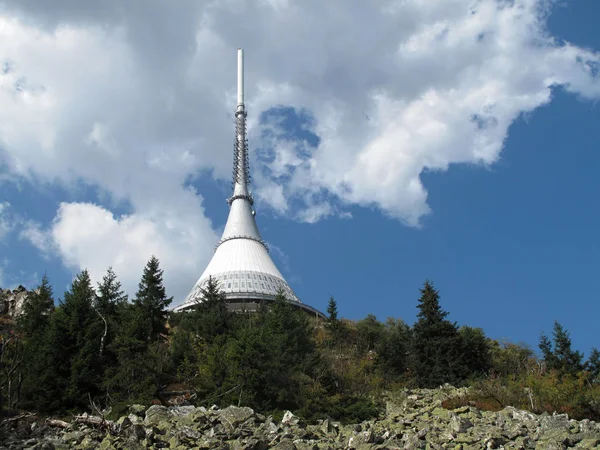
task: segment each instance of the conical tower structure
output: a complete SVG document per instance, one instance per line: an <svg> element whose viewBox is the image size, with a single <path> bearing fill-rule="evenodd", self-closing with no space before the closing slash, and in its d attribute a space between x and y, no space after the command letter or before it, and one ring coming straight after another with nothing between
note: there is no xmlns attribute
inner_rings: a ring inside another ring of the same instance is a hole
<svg viewBox="0 0 600 450"><path fill-rule="evenodd" d="M262 239L255 220L254 201L249 187L250 178L246 129L246 112L244 102L244 85L243 50L238 48L238 86L237 105L235 113L235 135L233 169L232 195L227 201L230 207L228 219L222 236L215 249L214 255L203 273L183 303L174 310L190 309L202 301L202 290L206 285L210 277L217 282L224 294L231 310L254 310L261 302L274 300L280 289L289 301L301 308L323 317L323 314L299 300L271 259L266 243Z"/></svg>

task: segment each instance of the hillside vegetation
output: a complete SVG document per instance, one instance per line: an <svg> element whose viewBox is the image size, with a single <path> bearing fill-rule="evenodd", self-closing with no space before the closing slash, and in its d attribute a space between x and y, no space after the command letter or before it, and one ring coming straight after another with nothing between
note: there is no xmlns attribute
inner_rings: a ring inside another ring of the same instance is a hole
<svg viewBox="0 0 600 450"><path fill-rule="evenodd" d="M211 281L204 292L204 301L191 313L168 312L172 299L166 294L158 259L152 257L145 266L136 296L129 301L111 268L95 289L86 270L79 273L56 307L52 287L46 276L29 296L16 323L3 323L0 345L0 389L3 414L11 414L21 410L57 415L111 407L114 415L121 414L129 404L184 402L199 406L243 405L278 417L287 409L310 421L327 417L347 422L358 422L376 416L382 409L381 399L405 388L431 388L447 383L457 386L472 386L460 397L454 397L448 407L471 405L488 410L501 410L508 405L538 413L543 411L565 413L575 418L600 419L600 353L595 348L586 361L580 352L572 349L568 332L556 321L551 337L540 336L540 357L523 344L501 343L487 338L481 329L452 323L440 304L440 295L428 280L420 290L417 321L411 326L394 317L380 323L372 314L357 322L339 319L336 301L330 298L327 321L318 320L291 306L282 295L255 314L229 313L217 285Z"/></svg>

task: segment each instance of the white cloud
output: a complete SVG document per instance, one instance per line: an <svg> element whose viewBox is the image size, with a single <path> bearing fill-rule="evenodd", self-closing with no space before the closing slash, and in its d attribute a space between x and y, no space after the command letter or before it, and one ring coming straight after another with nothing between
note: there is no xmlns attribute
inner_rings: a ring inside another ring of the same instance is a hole
<svg viewBox="0 0 600 450"><path fill-rule="evenodd" d="M7 1L0 16L0 123L0 157L12 175L70 183L82 179L103 189L114 201L127 200L134 210L130 217L114 218L94 205L62 205L52 228L52 238L66 263L73 266L93 266L98 248L107 249L96 272L123 256L120 247L135 249L122 266L124 271L146 259L149 248L164 252L165 264L189 274L180 276L184 291L192 285L216 237L204 213L200 196L181 187L189 175L211 168L217 177L226 178L230 175L232 136L232 108L235 102L235 49L242 44L246 50L246 79L251 149L273 148L273 158L254 164L257 194L276 211L310 223L332 214L346 216L344 205L376 206L384 213L415 227L430 210L420 176L424 169L443 170L453 163L492 164L498 159L510 125L521 115L549 102L555 85L588 99L600 98L599 54L554 40L545 29L549 0L445 0L380 0L376 2L316 1L181 1L175 6L158 0L135 3L56 0L50 9L44 0ZM282 133L262 134L282 127L275 120L261 127L259 114L279 104L310 112L314 120L304 127L321 139L317 149ZM196 261L189 271L175 262L171 247ZM152 243L146 250L137 238L145 232Z"/></svg>
<svg viewBox="0 0 600 450"><path fill-rule="evenodd" d="M33 231L26 234L34 245L46 252L50 245L58 252L67 266L76 270L84 268L88 269L93 280L99 282L109 266L113 267L127 292L131 295L135 294L144 267L151 255L157 256L164 271L165 283L169 288L168 294L174 296L178 304L187 294L189 289L189 280L195 279L208 261L211 249L210 240L206 238L212 234L210 227L202 227L202 218L194 217L193 213L183 218L173 216L171 212L165 212L158 218L138 214L116 217L109 211L97 205L86 203L61 203L56 218L48 232ZM191 229L187 224L186 219L198 222L201 226Z"/></svg>
<svg viewBox="0 0 600 450"><path fill-rule="evenodd" d="M14 226L13 219L9 214L10 203L6 202L0 202L0 241L2 241L7 234L12 230Z"/></svg>

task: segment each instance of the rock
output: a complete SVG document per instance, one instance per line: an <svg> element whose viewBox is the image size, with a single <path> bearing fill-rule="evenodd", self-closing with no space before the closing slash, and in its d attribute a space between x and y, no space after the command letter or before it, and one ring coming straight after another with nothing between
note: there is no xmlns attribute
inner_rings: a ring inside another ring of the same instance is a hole
<svg viewBox="0 0 600 450"><path fill-rule="evenodd" d="M306 426L306 424L299 418L289 411L286 411L281 421L282 425L293 426L301 427L302 428Z"/></svg>
<svg viewBox="0 0 600 450"><path fill-rule="evenodd" d="M132 414L137 415L141 417L143 416L145 411L146 411L146 407L143 405L138 404L134 404L129 407L129 413Z"/></svg>
<svg viewBox="0 0 600 450"><path fill-rule="evenodd" d="M23 310L23 307L30 293L26 288L20 285L15 289L11 291L10 289L0 290L0 315L4 315L14 319L21 315Z"/></svg>
<svg viewBox="0 0 600 450"><path fill-rule="evenodd" d="M152 405L146 412L144 422L147 425L158 425L165 422L170 420L173 417L171 412L165 407L161 405Z"/></svg>
<svg viewBox="0 0 600 450"><path fill-rule="evenodd" d="M298 450L296 446L291 439L283 439L283 440L273 447L270 447L274 450Z"/></svg>
<svg viewBox="0 0 600 450"><path fill-rule="evenodd" d="M86 435L87 434L81 431L71 431L73 432L68 432L63 435L62 438L63 441L70 444L78 444L82 442Z"/></svg>
<svg viewBox="0 0 600 450"><path fill-rule="evenodd" d="M146 430L144 426L140 424L134 424L124 430L122 434L126 439L137 442L142 440L146 438Z"/></svg>
<svg viewBox="0 0 600 450"><path fill-rule="evenodd" d="M223 423L229 424L230 426L235 427L253 417L254 417L254 412L251 408L243 407L230 406L218 412Z"/></svg>
<svg viewBox="0 0 600 450"><path fill-rule="evenodd" d="M468 429L473 427L473 423L469 420L465 418L460 417L453 413L451 414L449 425L449 429L454 433L465 433Z"/></svg>
<svg viewBox="0 0 600 450"><path fill-rule="evenodd" d="M526 450L537 448L557 450L569 448L590 449L600 445L600 429L595 422L588 420L576 421L563 414L536 414L508 407L498 412L481 411L469 405L451 410L442 408L442 400L466 391L446 387L442 389L418 389L404 392L384 417L353 424L341 425L328 418L309 426L290 411L286 411L281 423L255 413L251 408L231 406L223 409L186 406L169 406L154 405L146 409L143 405L131 405L128 414L113 421L94 422L95 416L84 414L73 417L72 423L50 419L46 420L24 419L11 423L8 438L0 433L0 448L14 449L59 450L73 448L77 450L142 449L169 449L265 450L272 448L283 450L382 450L386 449L473 450L509 449Z"/></svg>
<svg viewBox="0 0 600 450"><path fill-rule="evenodd" d="M170 407L169 410L175 417L183 417L188 415L196 410L196 408L192 405L187 405L183 406L180 406Z"/></svg>

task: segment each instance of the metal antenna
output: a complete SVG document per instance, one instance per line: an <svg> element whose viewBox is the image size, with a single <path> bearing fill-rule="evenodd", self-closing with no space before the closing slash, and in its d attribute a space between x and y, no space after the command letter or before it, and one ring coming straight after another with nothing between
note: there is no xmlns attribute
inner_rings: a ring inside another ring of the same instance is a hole
<svg viewBox="0 0 600 450"><path fill-rule="evenodd" d="M253 205L253 199L249 190L250 176L249 168L248 147L246 132L246 114L244 102L244 65L243 50L238 48L237 95L237 105L235 115L235 133L233 174L232 185L233 193L232 197L227 200L230 206L234 199L245 198Z"/></svg>

